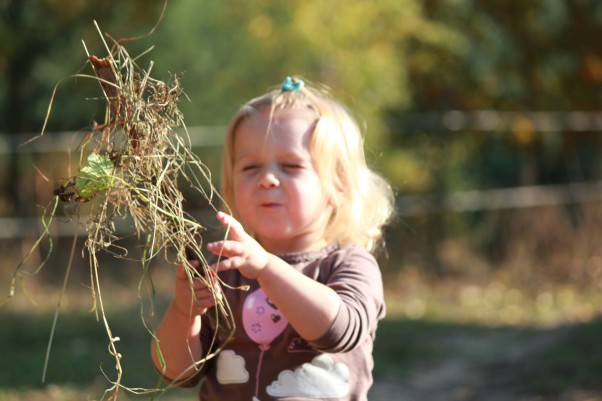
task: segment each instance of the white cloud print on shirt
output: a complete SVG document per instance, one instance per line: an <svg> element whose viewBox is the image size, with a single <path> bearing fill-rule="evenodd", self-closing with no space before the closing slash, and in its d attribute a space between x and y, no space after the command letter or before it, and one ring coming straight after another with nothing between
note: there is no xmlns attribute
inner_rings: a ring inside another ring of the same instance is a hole
<svg viewBox="0 0 602 401"><path fill-rule="evenodd" d="M249 379L249 374L245 367L245 360L240 356L231 350L223 350L218 354L217 365L217 373L216 371L217 381L222 384L246 383Z"/></svg>
<svg viewBox="0 0 602 401"><path fill-rule="evenodd" d="M275 397L295 397L318 398L336 398L345 396L349 390L349 369L345 364L339 363L335 364L331 357L324 354L315 357L311 363L306 363L294 371L289 370L285 370L280 373L277 380L271 383L266 390L269 395Z"/></svg>

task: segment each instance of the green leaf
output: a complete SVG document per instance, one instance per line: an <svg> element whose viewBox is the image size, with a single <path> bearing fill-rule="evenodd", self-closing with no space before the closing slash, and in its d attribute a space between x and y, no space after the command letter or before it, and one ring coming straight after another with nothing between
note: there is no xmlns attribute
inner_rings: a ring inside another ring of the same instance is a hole
<svg viewBox="0 0 602 401"><path fill-rule="evenodd" d="M81 168L75 182L78 194L81 198L89 199L96 195L96 193L110 189L113 185L114 171L115 167L109 158L98 154L93 153L88 156L88 164Z"/></svg>

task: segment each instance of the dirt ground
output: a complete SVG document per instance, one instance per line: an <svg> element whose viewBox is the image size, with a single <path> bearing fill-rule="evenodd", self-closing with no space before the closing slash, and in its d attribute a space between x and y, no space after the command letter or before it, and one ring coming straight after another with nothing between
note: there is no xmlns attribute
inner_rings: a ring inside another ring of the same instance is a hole
<svg viewBox="0 0 602 401"><path fill-rule="evenodd" d="M569 326L523 335L494 332L486 334L455 333L441 341L438 347L447 349L443 357L436 360L415 363L403 377L390 377L376 379L369 396L371 401L597 401L602 401L602 394L578 390L568 390L560 394L528 394L520 384L530 379L526 377L517 379L517 368L541 351L565 339L574 328Z"/></svg>

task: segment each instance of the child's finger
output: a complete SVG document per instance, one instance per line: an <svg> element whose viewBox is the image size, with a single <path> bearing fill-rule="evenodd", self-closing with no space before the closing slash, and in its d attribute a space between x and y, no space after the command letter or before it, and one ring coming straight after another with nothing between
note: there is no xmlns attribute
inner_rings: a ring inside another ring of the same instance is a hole
<svg viewBox="0 0 602 401"><path fill-rule="evenodd" d="M222 259L220 262L213 265L212 268L213 269L219 272L233 269L237 269L243 266L244 265L244 261L239 257L234 256L227 259Z"/></svg>
<svg viewBox="0 0 602 401"><path fill-rule="evenodd" d="M186 272L186 268L183 263L181 263L176 266L176 277L180 279L188 279L188 276ZM201 267L200 261L196 260L188 260L187 263L193 268L197 270Z"/></svg>
<svg viewBox="0 0 602 401"><path fill-rule="evenodd" d="M178 264L176 267L176 277L179 279L187 279L188 277L186 273L185 268L183 264Z"/></svg>
<svg viewBox="0 0 602 401"><path fill-rule="evenodd" d="M211 287L204 285L195 288L195 295L198 302L206 301L207 299L216 300L214 299L221 300L222 296L221 288L217 282L217 279L212 279L212 283Z"/></svg>
<svg viewBox="0 0 602 401"><path fill-rule="evenodd" d="M197 259L190 259L186 261L190 264L193 268L198 270L200 266L201 265L199 260Z"/></svg>
<svg viewBox="0 0 602 401"><path fill-rule="evenodd" d="M212 253L218 256L222 253L222 246L223 241L215 241L217 242L212 242L207 244L207 250L208 250Z"/></svg>
<svg viewBox="0 0 602 401"><path fill-rule="evenodd" d="M217 215L218 220L226 227L230 227L230 236L235 240L241 240L247 235L242 226L234 217L223 212L218 212Z"/></svg>
<svg viewBox="0 0 602 401"><path fill-rule="evenodd" d="M244 246L241 242L235 241L229 241L220 241L214 242L207 244L207 249L214 254L220 256L229 257L241 254L244 250Z"/></svg>

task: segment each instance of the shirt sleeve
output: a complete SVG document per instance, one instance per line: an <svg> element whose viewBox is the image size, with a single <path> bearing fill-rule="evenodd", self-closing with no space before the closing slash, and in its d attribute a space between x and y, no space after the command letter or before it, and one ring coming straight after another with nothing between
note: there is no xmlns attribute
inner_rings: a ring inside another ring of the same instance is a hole
<svg viewBox="0 0 602 401"><path fill-rule="evenodd" d="M378 265L374 257L362 248L356 247L351 247L335 257L330 266L321 266L321 274L325 275L325 284L337 292L341 300L339 311L330 328L323 336L311 343L315 348L324 352L337 353L350 351L358 347L370 336L373 341L375 334L378 320L384 318L385 312L382 278Z"/></svg>

